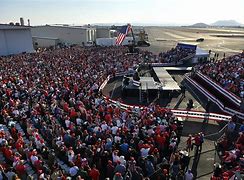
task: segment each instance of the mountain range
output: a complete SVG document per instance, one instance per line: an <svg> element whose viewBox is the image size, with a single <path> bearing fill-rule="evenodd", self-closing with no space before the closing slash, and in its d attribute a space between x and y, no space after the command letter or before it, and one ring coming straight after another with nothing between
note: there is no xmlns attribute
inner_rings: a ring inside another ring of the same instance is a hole
<svg viewBox="0 0 244 180"><path fill-rule="evenodd" d="M201 23L197 23L190 26L194 27L207 27L211 26L226 27L237 27L244 26L244 25L234 20L221 20L217 21L213 23L208 25L209 24Z"/></svg>

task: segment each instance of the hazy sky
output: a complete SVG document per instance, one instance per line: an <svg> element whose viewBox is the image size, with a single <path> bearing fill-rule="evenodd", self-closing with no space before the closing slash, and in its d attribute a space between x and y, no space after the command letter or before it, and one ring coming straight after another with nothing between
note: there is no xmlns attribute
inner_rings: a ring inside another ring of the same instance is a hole
<svg viewBox="0 0 244 180"><path fill-rule="evenodd" d="M190 24L198 22L212 23L218 20L225 20L234 19L244 24L244 0L0 0L0 23L8 23L11 21L15 22L19 21L19 17L24 17L25 23L29 17L32 25L49 24L61 23L72 24L103 23L144 23L173 24Z"/></svg>

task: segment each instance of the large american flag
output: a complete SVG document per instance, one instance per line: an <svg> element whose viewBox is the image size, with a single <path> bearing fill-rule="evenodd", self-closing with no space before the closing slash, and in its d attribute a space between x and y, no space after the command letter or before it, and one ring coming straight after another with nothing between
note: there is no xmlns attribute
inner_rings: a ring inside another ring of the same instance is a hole
<svg viewBox="0 0 244 180"><path fill-rule="evenodd" d="M131 26L129 23L128 25L122 26L120 31L119 32L119 33L116 40L116 45L121 45L124 40L126 36L131 30Z"/></svg>

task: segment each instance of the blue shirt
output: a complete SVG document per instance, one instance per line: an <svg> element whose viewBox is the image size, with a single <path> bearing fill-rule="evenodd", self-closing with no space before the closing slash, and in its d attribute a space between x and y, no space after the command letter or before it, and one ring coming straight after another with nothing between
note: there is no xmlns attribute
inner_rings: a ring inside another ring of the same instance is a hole
<svg viewBox="0 0 244 180"><path fill-rule="evenodd" d="M127 153L129 148L129 145L126 143L124 143L120 145L121 150L123 153Z"/></svg>
<svg viewBox="0 0 244 180"><path fill-rule="evenodd" d="M244 124L242 125L241 125L239 130L240 132L244 132Z"/></svg>
<svg viewBox="0 0 244 180"><path fill-rule="evenodd" d="M233 122L229 122L228 125L228 131L233 132L235 130L236 124Z"/></svg>

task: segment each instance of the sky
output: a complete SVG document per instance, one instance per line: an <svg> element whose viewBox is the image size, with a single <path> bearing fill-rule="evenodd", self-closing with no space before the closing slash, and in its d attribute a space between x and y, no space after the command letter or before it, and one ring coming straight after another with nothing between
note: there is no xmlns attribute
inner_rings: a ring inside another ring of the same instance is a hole
<svg viewBox="0 0 244 180"><path fill-rule="evenodd" d="M203 22L209 24L219 20L228 20L233 19L243 24L244 24L244 0L0 0L0 23L19 22L19 18L22 17L26 20L30 19L32 25L57 24L73 24L78 25L100 23L137 23L148 24L171 25L188 25L200 22Z"/></svg>

